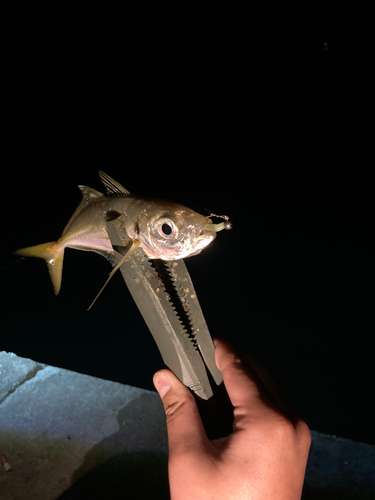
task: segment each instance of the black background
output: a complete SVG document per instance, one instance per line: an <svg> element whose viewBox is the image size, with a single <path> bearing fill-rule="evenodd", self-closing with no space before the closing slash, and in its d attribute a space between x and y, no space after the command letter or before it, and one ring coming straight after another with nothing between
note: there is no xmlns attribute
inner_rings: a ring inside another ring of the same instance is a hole
<svg viewBox="0 0 375 500"><path fill-rule="evenodd" d="M233 230L224 232L199 256L186 260L212 335L225 338L242 350L260 355L275 373L294 405L313 429L375 444L374 373L374 166L373 137L374 45L370 3L345 0L312 3L251 2L246 9L230 2L224 7L215 2L142 1L110 5L84 1L10 2L4 16L6 45L2 73L2 143L1 348L31 359L152 390L152 374L162 366L160 355L121 278L115 276L90 313L86 310L112 268L97 254L66 250L61 294L55 298L44 261L12 257L15 249L57 239L81 199L77 184L102 189L97 173L100 168L135 193L171 199L196 209L228 214L233 222Z"/></svg>

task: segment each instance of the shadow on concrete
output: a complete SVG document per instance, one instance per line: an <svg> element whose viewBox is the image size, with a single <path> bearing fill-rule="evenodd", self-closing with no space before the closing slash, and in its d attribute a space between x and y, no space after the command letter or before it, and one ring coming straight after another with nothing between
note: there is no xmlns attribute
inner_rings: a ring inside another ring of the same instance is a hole
<svg viewBox="0 0 375 500"><path fill-rule="evenodd" d="M165 457L143 453L131 453L117 456L111 459L97 468L92 470L79 479L72 487L59 496L57 500L116 500L135 499L144 500L148 499L162 500L169 499L169 492L167 472L167 463Z"/></svg>
<svg viewBox="0 0 375 500"><path fill-rule="evenodd" d="M169 493L167 467L168 458L165 425L165 417L160 400L148 392L131 402L118 413L119 430L94 446L86 455L84 461L79 469L74 472L72 479L72 486L56 499L59 500L91 500L144 499L169 499Z"/></svg>

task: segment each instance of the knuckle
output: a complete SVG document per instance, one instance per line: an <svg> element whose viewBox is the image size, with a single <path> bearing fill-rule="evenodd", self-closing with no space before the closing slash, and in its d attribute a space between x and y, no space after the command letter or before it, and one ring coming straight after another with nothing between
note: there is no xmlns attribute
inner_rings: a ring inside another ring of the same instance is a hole
<svg viewBox="0 0 375 500"><path fill-rule="evenodd" d="M301 448L307 452L310 448L312 439L311 432L308 426L304 421L300 421L299 424L299 432Z"/></svg>
<svg viewBox="0 0 375 500"><path fill-rule="evenodd" d="M282 417L277 420L277 423L275 427L277 434L281 440L289 442L295 439L295 430L294 426L291 421L287 418L286 417Z"/></svg>
<svg viewBox="0 0 375 500"><path fill-rule="evenodd" d="M280 413L275 416L274 414L267 422L263 422L263 429L264 437L270 441L276 443L282 443L288 446L295 442L296 438L296 430L293 424L287 417Z"/></svg>
<svg viewBox="0 0 375 500"><path fill-rule="evenodd" d="M304 453L308 453L311 443L311 435L310 430L306 423L302 420L300 420L296 423L292 423L289 419L280 415L278 419L274 423L274 431L278 440L284 444L293 445L299 449Z"/></svg>
<svg viewBox="0 0 375 500"><path fill-rule="evenodd" d="M186 403L184 400L175 400L171 401L166 401L164 406L167 423L169 423L172 421L182 413L183 413Z"/></svg>

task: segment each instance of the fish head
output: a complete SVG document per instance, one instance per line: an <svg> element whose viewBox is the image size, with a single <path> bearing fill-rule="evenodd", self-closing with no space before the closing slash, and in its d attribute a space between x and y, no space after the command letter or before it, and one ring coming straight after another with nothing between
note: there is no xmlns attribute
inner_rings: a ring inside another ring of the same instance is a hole
<svg viewBox="0 0 375 500"><path fill-rule="evenodd" d="M137 222L138 224L138 233L137 238L140 242L143 249L148 257L153 259L174 260L185 258L194 255L198 254L215 239L216 235L215 229L209 230L212 224L210 217L201 215L194 211L186 207L169 202L158 201L151 205L139 215Z"/></svg>

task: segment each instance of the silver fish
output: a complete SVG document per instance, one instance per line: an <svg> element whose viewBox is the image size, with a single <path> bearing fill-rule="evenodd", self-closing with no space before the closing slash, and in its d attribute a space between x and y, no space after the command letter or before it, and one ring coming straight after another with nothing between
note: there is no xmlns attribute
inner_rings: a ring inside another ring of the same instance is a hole
<svg viewBox="0 0 375 500"><path fill-rule="evenodd" d="M103 256L115 265L114 253L105 223L122 217L128 238L132 244L126 256L129 257L137 247L141 247L147 256L152 259L175 260L198 254L215 238L219 230L231 228L227 216L222 216L227 222L213 225L211 218L199 214L188 208L173 202L135 196L101 170L99 175L107 190L106 195L86 186L79 186L83 195L82 200L66 226L59 240L18 250L14 253L19 255L42 258L46 260L56 296L60 292L61 285L64 251L66 247L86 251L93 251Z"/></svg>

